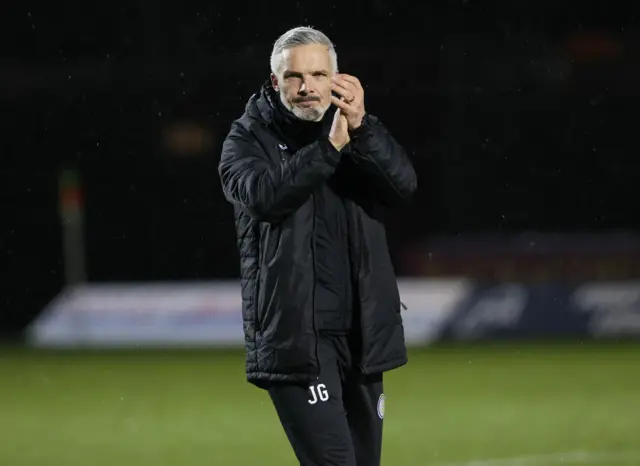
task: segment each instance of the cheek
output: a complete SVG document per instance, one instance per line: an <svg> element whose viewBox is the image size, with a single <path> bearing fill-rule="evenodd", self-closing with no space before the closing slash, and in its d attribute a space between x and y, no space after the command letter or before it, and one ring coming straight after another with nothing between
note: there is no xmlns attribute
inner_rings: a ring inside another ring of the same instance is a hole
<svg viewBox="0 0 640 466"><path fill-rule="evenodd" d="M330 101L331 95L331 86L329 85L325 85L323 88L322 95L323 99L327 100L325 101Z"/></svg>
<svg viewBox="0 0 640 466"><path fill-rule="evenodd" d="M281 90L283 94L288 101L290 101L294 98L296 94L296 90L291 86L289 85L285 85L287 86L283 86Z"/></svg>

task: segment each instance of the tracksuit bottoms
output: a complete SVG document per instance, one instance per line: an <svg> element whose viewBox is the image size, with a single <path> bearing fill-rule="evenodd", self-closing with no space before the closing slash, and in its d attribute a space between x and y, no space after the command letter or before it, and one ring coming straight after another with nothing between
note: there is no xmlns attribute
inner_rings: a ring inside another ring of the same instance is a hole
<svg viewBox="0 0 640 466"><path fill-rule="evenodd" d="M354 369L347 335L322 334L317 345L321 370L319 378L310 384L298 384L274 382L266 386L289 441L301 466L380 466L381 456L383 423L385 399L384 400L382 374L363 375Z"/></svg>

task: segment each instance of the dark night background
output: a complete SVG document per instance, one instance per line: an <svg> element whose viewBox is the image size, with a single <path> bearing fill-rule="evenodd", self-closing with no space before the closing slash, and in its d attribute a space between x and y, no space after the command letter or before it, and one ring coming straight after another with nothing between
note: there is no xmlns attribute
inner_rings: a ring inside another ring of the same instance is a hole
<svg viewBox="0 0 640 466"><path fill-rule="evenodd" d="M281 33L302 23L320 28L337 44L340 70L358 76L365 85L367 110L379 116L410 153L419 174L419 191L409 206L391 213L387 222L392 250L399 275L505 275L534 279L532 270L543 270L545 276L639 276L640 248L633 232L640 227L636 195L640 173L637 116L640 76L640 38L636 6L632 2L492 1L448 1L413 3L383 0L343 2L134 2L19 2L4 8L0 73L2 125L0 260L0 333L14 337L64 286L63 241L59 211L58 179L62 168L78 169L84 194L87 278L91 281L134 281L233 278L239 274L231 207L222 197L217 171L219 149L232 120L240 115L248 98L268 78L270 46Z"/></svg>

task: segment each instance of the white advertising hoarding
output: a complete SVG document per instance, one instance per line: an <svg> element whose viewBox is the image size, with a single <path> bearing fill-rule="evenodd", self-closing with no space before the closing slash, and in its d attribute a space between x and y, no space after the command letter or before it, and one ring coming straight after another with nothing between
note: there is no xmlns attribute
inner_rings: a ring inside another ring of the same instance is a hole
<svg viewBox="0 0 640 466"><path fill-rule="evenodd" d="M66 289L47 306L27 331L28 343L40 347L99 347L242 346L244 342L239 282L213 282L185 282L114 284L88 284ZM464 280L399 280L401 298L407 309L402 311L407 343L411 345L425 344L437 338L442 324L448 320L460 302L469 295L472 286Z"/></svg>

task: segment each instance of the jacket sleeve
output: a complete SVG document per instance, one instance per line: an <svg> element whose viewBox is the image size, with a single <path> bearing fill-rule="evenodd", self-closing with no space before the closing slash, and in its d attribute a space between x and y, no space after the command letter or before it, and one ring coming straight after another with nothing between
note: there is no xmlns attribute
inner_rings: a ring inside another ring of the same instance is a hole
<svg viewBox="0 0 640 466"><path fill-rule="evenodd" d="M316 189L329 179L334 172L340 160L341 155L328 140L320 139L304 147L291 156L277 163L273 162L251 133L238 123L234 123L223 144L221 158L218 169L224 193L228 201L241 207L252 217L260 221L275 222L280 220L298 209Z"/></svg>
<svg viewBox="0 0 640 466"><path fill-rule="evenodd" d="M410 198L417 188L417 177L412 164L405 151L376 117L371 115L366 115L361 126L351 133L351 157L356 167L366 174L382 204L393 205Z"/></svg>

